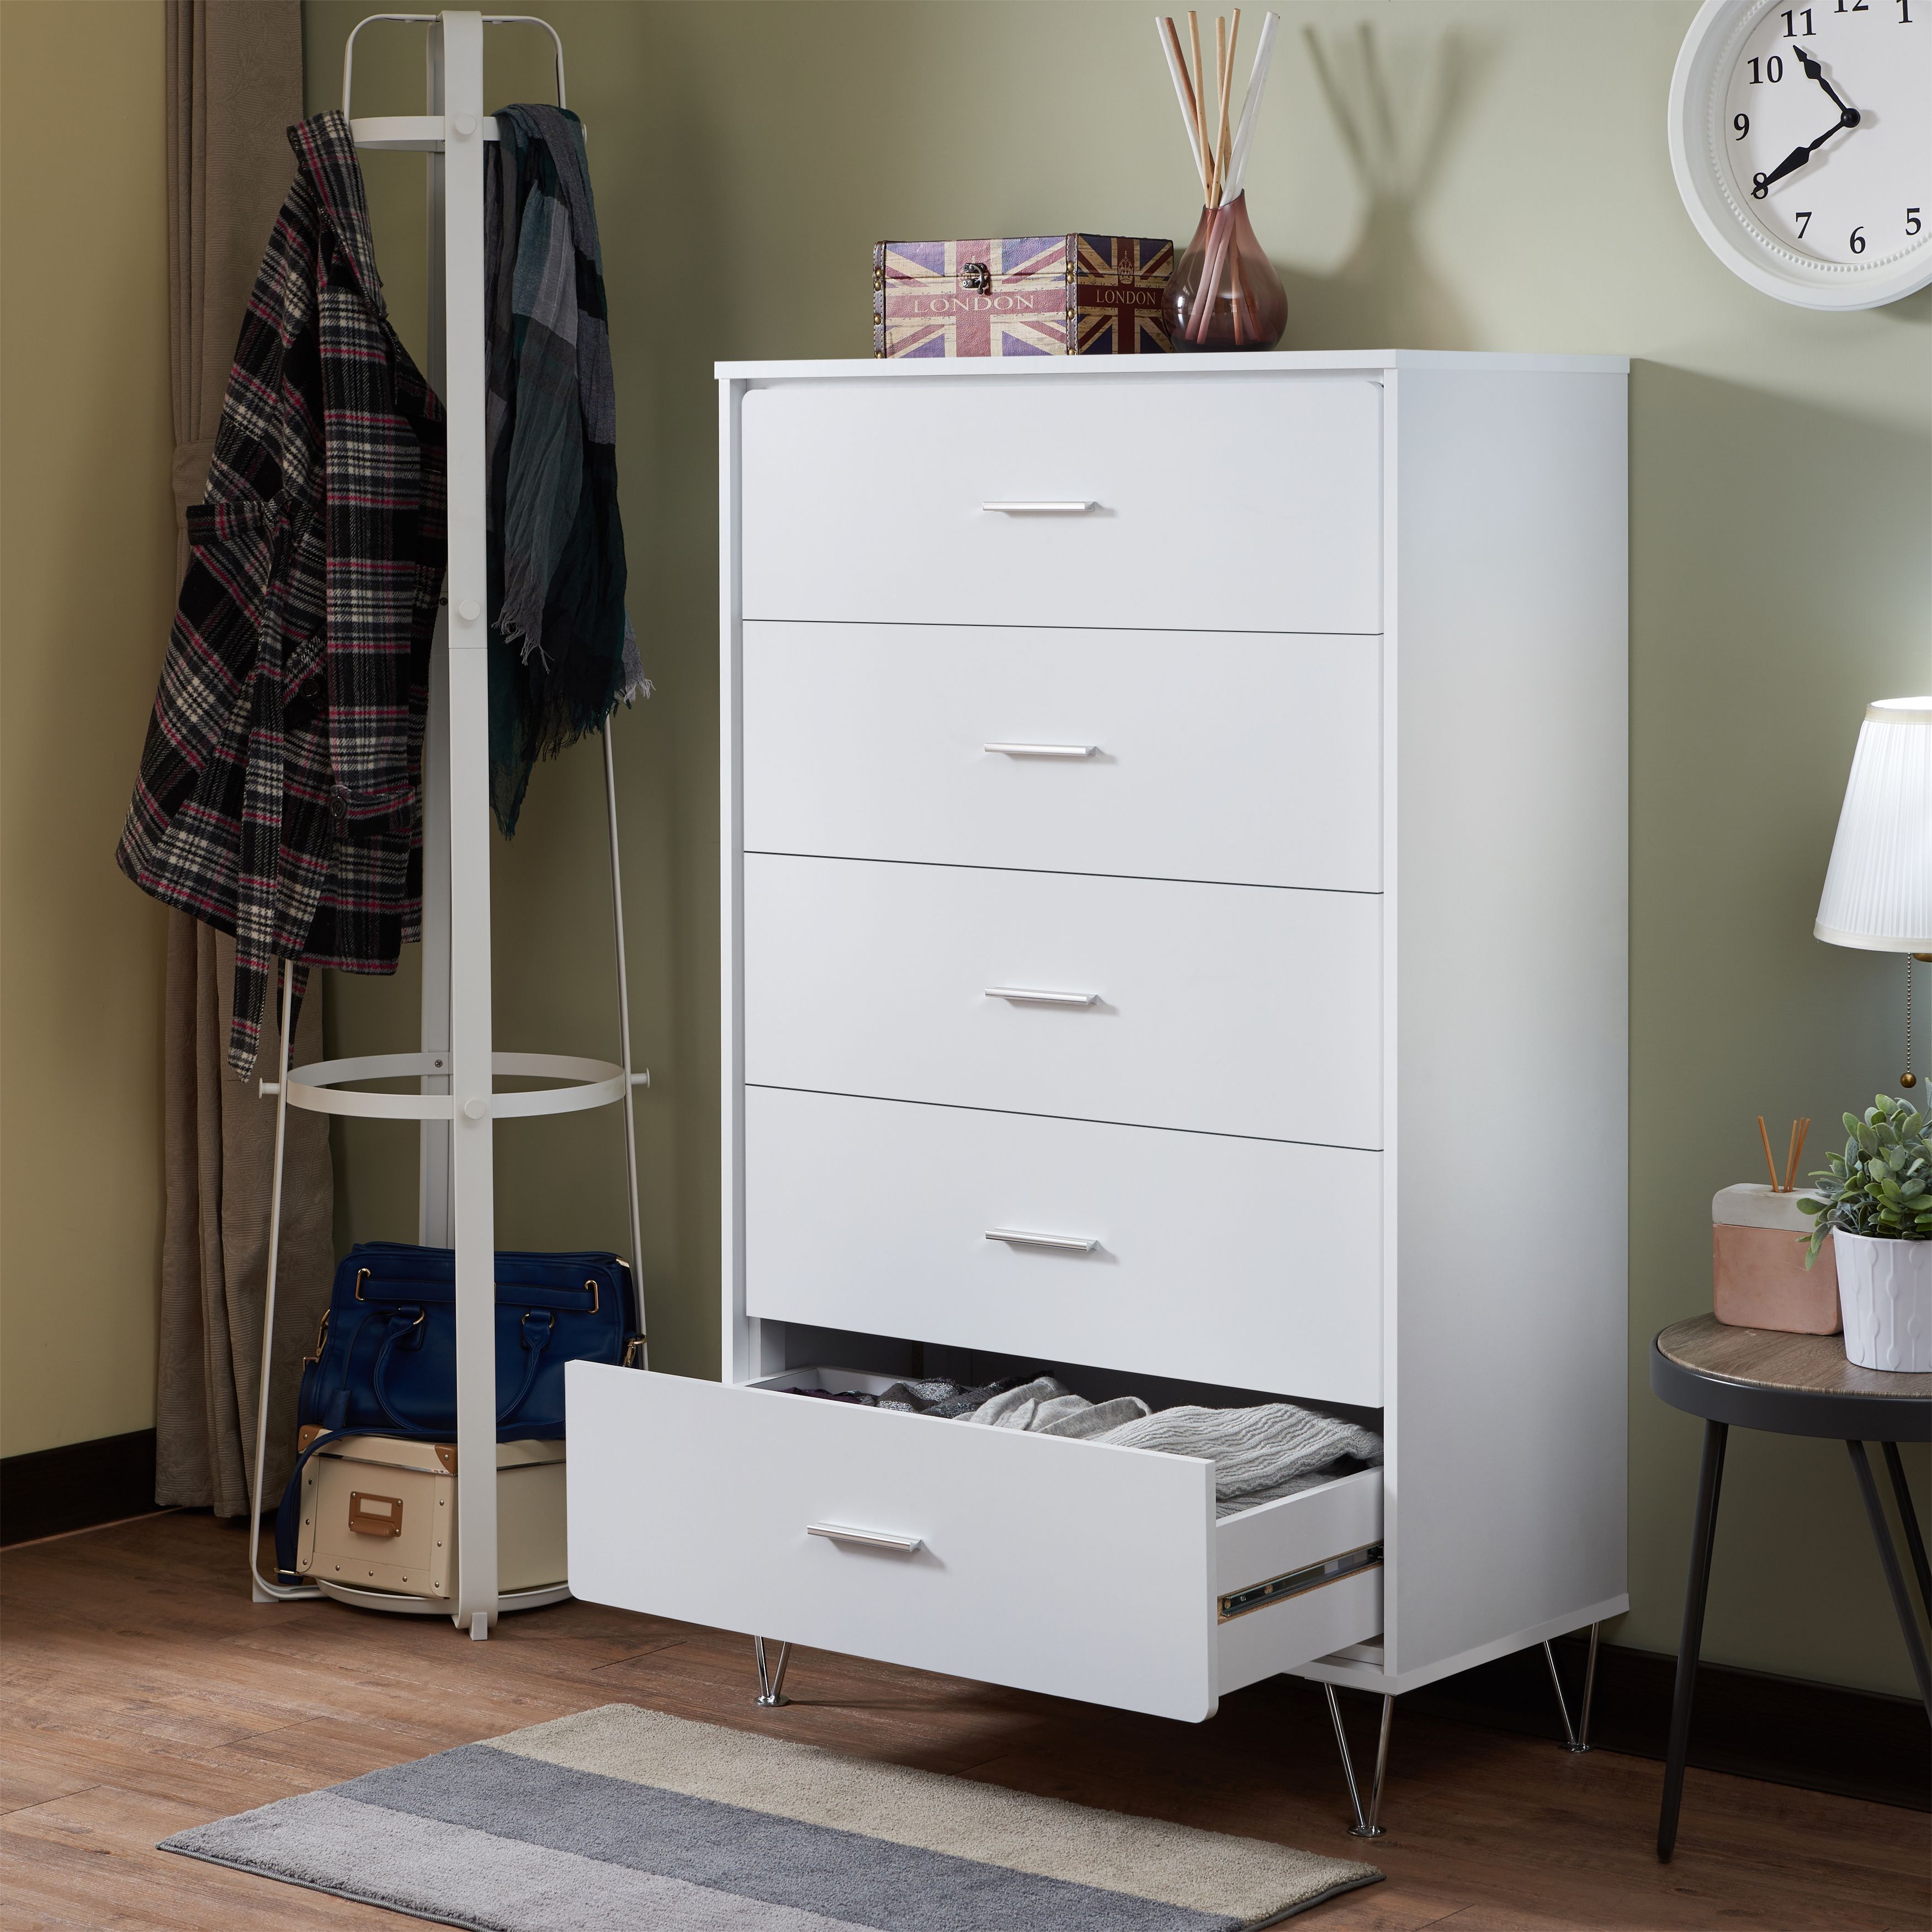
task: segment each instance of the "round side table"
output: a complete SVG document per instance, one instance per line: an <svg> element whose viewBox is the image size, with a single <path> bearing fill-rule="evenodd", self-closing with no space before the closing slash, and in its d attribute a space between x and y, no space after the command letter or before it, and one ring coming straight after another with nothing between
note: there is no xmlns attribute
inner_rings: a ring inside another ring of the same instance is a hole
<svg viewBox="0 0 1932 1932"><path fill-rule="evenodd" d="M1658 1859L1667 1862L1674 1850L1726 1444L1732 1424L1778 1433L1838 1438L1845 1442L1928 1715L1932 1718L1932 1672L1864 1445L1868 1440L1880 1442L1923 1603L1932 1618L1932 1585L1925 1546L1896 1444L1932 1440L1932 1374L1890 1373L1861 1368L1847 1362L1840 1338L1728 1326L1708 1314L1667 1326L1654 1337L1649 1360L1652 1391L1669 1405L1705 1419L1706 1428L1658 1839Z"/></svg>

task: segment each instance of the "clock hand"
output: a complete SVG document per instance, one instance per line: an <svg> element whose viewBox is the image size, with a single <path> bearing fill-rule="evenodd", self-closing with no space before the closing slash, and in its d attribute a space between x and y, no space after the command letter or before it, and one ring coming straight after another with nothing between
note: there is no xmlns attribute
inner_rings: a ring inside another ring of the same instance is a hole
<svg viewBox="0 0 1932 1932"><path fill-rule="evenodd" d="M1799 61L1808 78L1818 83L1845 118L1840 122L1841 126L1851 127L1858 125L1860 117L1857 110L1850 108L1838 94L1830 82L1825 76L1822 65L1800 47L1794 47L1792 51Z"/></svg>
<svg viewBox="0 0 1932 1932"><path fill-rule="evenodd" d="M1773 170L1754 177L1752 198L1763 200L1772 185L1808 163L1813 154L1838 133L1858 125L1861 118L1856 110L1844 109L1838 122L1812 142L1792 150Z"/></svg>

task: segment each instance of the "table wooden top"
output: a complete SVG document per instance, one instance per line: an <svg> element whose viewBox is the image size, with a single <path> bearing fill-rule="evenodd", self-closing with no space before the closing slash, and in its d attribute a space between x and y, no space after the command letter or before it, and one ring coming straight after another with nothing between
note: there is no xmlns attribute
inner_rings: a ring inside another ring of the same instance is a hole
<svg viewBox="0 0 1932 1932"><path fill-rule="evenodd" d="M1655 1345L1666 1358L1692 1372L1795 1394L1932 1400L1932 1373L1900 1373L1870 1370L1850 1364L1845 1357L1842 1336L1804 1334L1726 1324L1708 1314L1678 1322L1660 1331Z"/></svg>

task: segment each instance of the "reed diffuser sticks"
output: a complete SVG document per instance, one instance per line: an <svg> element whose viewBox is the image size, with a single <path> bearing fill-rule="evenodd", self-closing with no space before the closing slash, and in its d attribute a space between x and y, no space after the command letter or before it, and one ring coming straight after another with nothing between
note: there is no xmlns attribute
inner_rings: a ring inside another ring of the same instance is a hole
<svg viewBox="0 0 1932 1932"><path fill-rule="evenodd" d="M1229 20L1217 16L1215 21L1216 71L1211 95L1203 58L1199 15L1192 10L1187 14L1188 50L1184 50L1177 22L1172 16L1156 16L1156 25L1202 188L1204 206L1211 209L1223 206L1238 198L1280 16L1271 12L1265 14L1239 116L1232 116L1234 70L1242 15L1238 7Z"/></svg>
<svg viewBox="0 0 1932 1932"><path fill-rule="evenodd" d="M1810 1123L1809 1116L1793 1120L1784 1178L1784 1192L1795 1192L1798 1168Z"/></svg>
<svg viewBox="0 0 1932 1932"><path fill-rule="evenodd" d="M1197 301L1186 325L1184 340L1204 341L1222 276L1232 266L1232 319L1237 346L1263 340L1249 293L1243 288L1238 256L1230 257L1234 225L1231 211L1241 194L1243 176L1280 16L1271 12L1264 16L1255 58L1238 117L1233 112L1234 74L1241 22L1240 9L1234 8L1230 19L1216 16L1214 22L1215 73L1211 92L1203 57L1200 17L1194 10L1188 13L1186 51L1174 18L1156 16L1156 26L1202 188L1204 208L1210 212L1200 288L1209 298Z"/></svg>
<svg viewBox="0 0 1932 1932"><path fill-rule="evenodd" d="M1791 1130L1782 1183L1773 1154L1765 1118L1760 1114L1756 1120L1771 1178L1771 1192L1787 1193L1795 1192L1798 1166L1811 1121L1809 1116L1795 1119Z"/></svg>

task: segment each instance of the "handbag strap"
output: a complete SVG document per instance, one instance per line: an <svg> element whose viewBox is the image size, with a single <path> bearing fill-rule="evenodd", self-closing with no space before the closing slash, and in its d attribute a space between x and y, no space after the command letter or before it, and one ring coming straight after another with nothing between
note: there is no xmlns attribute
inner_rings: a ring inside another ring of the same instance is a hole
<svg viewBox="0 0 1932 1932"><path fill-rule="evenodd" d="M418 1434L431 1430L431 1426L406 1416L399 1403L392 1402L386 1387L387 1371L393 1354L412 1335L419 1335L427 1318L422 1307L406 1307L394 1311L376 1359L372 1378L373 1391L384 1414L398 1430ZM496 1419L499 1428L510 1422L531 1391L544 1352L555 1334L555 1317L549 1310L526 1310L519 1322L519 1335L525 1358L521 1381L512 1397L499 1409Z"/></svg>

